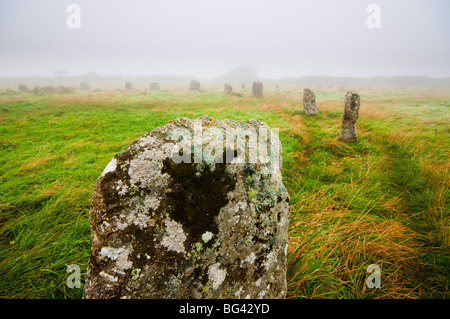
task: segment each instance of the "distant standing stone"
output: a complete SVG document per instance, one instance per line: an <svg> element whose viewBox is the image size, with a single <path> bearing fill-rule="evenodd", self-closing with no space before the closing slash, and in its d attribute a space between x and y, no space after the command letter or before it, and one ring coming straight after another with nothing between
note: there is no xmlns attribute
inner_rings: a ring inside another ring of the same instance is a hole
<svg viewBox="0 0 450 319"><path fill-rule="evenodd" d="M90 85L87 83L80 83L80 90L86 91L90 90Z"/></svg>
<svg viewBox="0 0 450 319"><path fill-rule="evenodd" d="M161 127L155 129L130 144L128 148L114 156L97 181L93 189L90 216L92 246L87 270L83 298L285 298L287 289L286 274L286 259L290 213L289 196L282 182L281 169L281 142L264 121L250 120L246 123L203 116L196 119L178 118ZM263 152L256 157L250 156L256 151Z"/></svg>
<svg viewBox="0 0 450 319"><path fill-rule="evenodd" d="M192 91L199 91L200 89L200 82L196 80L192 80L190 83L190 87L189 90Z"/></svg>
<svg viewBox="0 0 450 319"><path fill-rule="evenodd" d="M19 84L18 87L19 92L23 92L28 91L28 87L24 84Z"/></svg>
<svg viewBox="0 0 450 319"><path fill-rule="evenodd" d="M252 96L255 97L262 97L263 95L263 83L261 82L253 82L252 91Z"/></svg>
<svg viewBox="0 0 450 319"><path fill-rule="evenodd" d="M228 83L227 82L224 86L224 93L231 93L232 91L232 86Z"/></svg>
<svg viewBox="0 0 450 319"><path fill-rule="evenodd" d="M305 88L303 94L303 103L304 111L307 116L317 115L319 113L318 108L316 104L316 98L315 93L308 88Z"/></svg>
<svg viewBox="0 0 450 319"><path fill-rule="evenodd" d="M130 82L126 82L125 85L125 89L128 90L132 90L133 88L132 83Z"/></svg>
<svg viewBox="0 0 450 319"><path fill-rule="evenodd" d="M341 131L339 139L345 142L350 143L357 143L357 132L356 123L359 115L360 103L360 96L352 91L348 91L346 95L344 107L344 111L343 115Z"/></svg>
<svg viewBox="0 0 450 319"><path fill-rule="evenodd" d="M150 90L153 91L159 91L160 89L159 83L157 82L152 82L150 85Z"/></svg>

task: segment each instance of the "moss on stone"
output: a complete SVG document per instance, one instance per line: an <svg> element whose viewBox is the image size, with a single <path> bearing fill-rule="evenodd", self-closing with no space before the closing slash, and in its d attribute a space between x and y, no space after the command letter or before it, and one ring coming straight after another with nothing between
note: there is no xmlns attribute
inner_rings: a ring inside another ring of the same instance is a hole
<svg viewBox="0 0 450 319"><path fill-rule="evenodd" d="M201 241L201 236L207 231L217 234L218 230L215 218L219 213L221 208L227 204L227 194L232 188L234 183L231 175L225 171L226 163L215 163L215 168L213 171L210 166L206 164L202 164L202 170L200 170L200 164L193 163L193 154L191 163L174 163L169 157L163 161L162 174L166 173L171 177L168 185L171 190L167 195L166 202L166 207L169 213L170 218L182 224L184 229L189 235L186 243L190 246L192 244Z"/></svg>

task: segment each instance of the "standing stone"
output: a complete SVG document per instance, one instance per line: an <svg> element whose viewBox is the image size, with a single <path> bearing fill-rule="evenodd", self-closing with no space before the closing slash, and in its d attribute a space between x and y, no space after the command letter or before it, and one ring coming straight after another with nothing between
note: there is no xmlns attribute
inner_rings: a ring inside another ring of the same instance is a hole
<svg viewBox="0 0 450 319"><path fill-rule="evenodd" d="M316 104L316 98L315 93L308 88L305 88L303 94L303 103L304 111L307 116L317 115L319 113L318 108Z"/></svg>
<svg viewBox="0 0 450 319"><path fill-rule="evenodd" d="M90 90L90 85L87 83L80 83L80 90L86 91Z"/></svg>
<svg viewBox="0 0 450 319"><path fill-rule="evenodd" d="M132 90L133 88L132 83L130 82L126 82L125 85L125 89L128 90Z"/></svg>
<svg viewBox="0 0 450 319"><path fill-rule="evenodd" d="M241 84L241 88L243 91L246 87L246 84L244 83Z"/></svg>
<svg viewBox="0 0 450 319"><path fill-rule="evenodd" d="M228 83L227 82L224 86L224 93L231 93L232 91L232 86Z"/></svg>
<svg viewBox="0 0 450 319"><path fill-rule="evenodd" d="M253 82L252 91L252 96L255 97L262 97L263 95L263 83L261 82Z"/></svg>
<svg viewBox="0 0 450 319"><path fill-rule="evenodd" d="M342 124L341 131L339 139L345 142L352 143L357 143L357 134L356 123L359 115L360 101L360 96L352 91L348 91L346 95L344 109Z"/></svg>
<svg viewBox="0 0 450 319"><path fill-rule="evenodd" d="M157 82L152 82L150 85L150 90L153 91L159 91L160 89L159 83Z"/></svg>
<svg viewBox="0 0 450 319"><path fill-rule="evenodd" d="M190 87L189 90L192 91L199 91L200 89L200 82L196 80L192 80L190 83Z"/></svg>
<svg viewBox="0 0 450 319"><path fill-rule="evenodd" d="M19 84L18 87L19 92L23 92L28 91L28 87L24 84Z"/></svg>
<svg viewBox="0 0 450 319"><path fill-rule="evenodd" d="M92 196L90 219L92 235L92 246L86 276L83 298L285 298L287 289L286 274L286 259L290 213L288 193L283 185L281 173L282 153L280 140L263 121L250 120L246 123L203 116L194 120L183 118L172 120L166 126L157 128L130 144L128 148L114 156L95 184Z"/></svg>

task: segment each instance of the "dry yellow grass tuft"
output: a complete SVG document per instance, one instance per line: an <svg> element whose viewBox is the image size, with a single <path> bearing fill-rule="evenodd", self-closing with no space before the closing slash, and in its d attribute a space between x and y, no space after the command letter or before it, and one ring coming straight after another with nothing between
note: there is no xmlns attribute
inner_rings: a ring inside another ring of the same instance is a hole
<svg viewBox="0 0 450 319"><path fill-rule="evenodd" d="M419 253L420 246L416 240L417 234L400 222L389 220L378 220L368 215L369 211L363 212L355 218L354 212L333 209L329 209L318 212L311 212L306 216L293 212L294 219L291 224L290 231L290 241L288 250L289 268L294 269L296 275L291 277L288 284L289 298L297 298L302 295L311 298L325 298L324 291L335 291L341 289L343 284L354 289L350 298L363 298L365 294L371 294L371 298L420 298L419 287L411 286L411 281L419 276L422 266L414 257ZM371 264L378 264L382 270L382 289L372 290L366 288L365 281L368 275L365 270ZM311 285L317 287L311 292Z"/></svg>
<svg viewBox="0 0 450 319"><path fill-rule="evenodd" d="M39 155L29 159L20 166L20 171L27 171L35 169L46 164L50 161L59 158L59 155L49 154L43 155L41 154Z"/></svg>

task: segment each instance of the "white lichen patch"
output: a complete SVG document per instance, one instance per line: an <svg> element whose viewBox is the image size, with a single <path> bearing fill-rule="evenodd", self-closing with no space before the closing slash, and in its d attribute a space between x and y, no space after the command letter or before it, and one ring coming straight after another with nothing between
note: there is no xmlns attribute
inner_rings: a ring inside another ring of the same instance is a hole
<svg viewBox="0 0 450 319"><path fill-rule="evenodd" d="M132 262L128 260L128 256L131 252L130 250L126 249L119 255L118 261L117 259L116 263L116 267L120 270L124 270L131 269L133 265L133 263Z"/></svg>
<svg viewBox="0 0 450 319"><path fill-rule="evenodd" d="M202 239L204 243L206 243L211 240L213 236L212 232L207 231L207 233L206 231L203 235L202 233Z"/></svg>
<svg viewBox="0 0 450 319"><path fill-rule="evenodd" d="M240 298L240 296L243 291L243 287L241 286L238 291L237 291L234 293L235 297Z"/></svg>
<svg viewBox="0 0 450 319"><path fill-rule="evenodd" d="M139 139L138 143L140 147L151 147L155 145L156 144L156 140L151 136L148 136L148 135Z"/></svg>
<svg viewBox="0 0 450 319"><path fill-rule="evenodd" d="M166 227L165 232L166 230L166 235L162 239L161 244L169 250L175 251L181 253L183 253L185 249L184 244L185 239L186 241L186 236L184 232L181 224L174 221L167 217L164 222Z"/></svg>
<svg viewBox="0 0 450 319"><path fill-rule="evenodd" d="M160 206L160 201L158 198L154 197L147 196L144 200L144 205L146 209L150 209L155 210Z"/></svg>
<svg viewBox="0 0 450 319"><path fill-rule="evenodd" d="M289 221L289 219L285 216L284 215L281 219L279 226L280 227L286 227L284 226L288 225Z"/></svg>
<svg viewBox="0 0 450 319"><path fill-rule="evenodd" d="M208 280L212 282L212 286L213 290L217 290L220 285L222 284L226 277L227 272L223 269L220 269L220 263L218 262L209 267L208 272Z"/></svg>
<svg viewBox="0 0 450 319"><path fill-rule="evenodd" d="M103 247L102 247L100 254L102 257L106 257L111 259L112 260L117 260L121 252L122 253L124 250L124 248Z"/></svg>
<svg viewBox="0 0 450 319"><path fill-rule="evenodd" d="M107 173L115 171L117 166L117 160L114 158L112 158L112 159L107 165L101 175L101 177L105 176Z"/></svg>
<svg viewBox="0 0 450 319"><path fill-rule="evenodd" d="M150 220L150 217L143 213L139 212L137 213L128 215L127 218L128 223L131 223L137 226L141 229L142 229L146 228Z"/></svg>
<svg viewBox="0 0 450 319"><path fill-rule="evenodd" d="M107 233L111 231L112 227L112 225L106 221L103 221L99 227L100 231L103 233Z"/></svg>
<svg viewBox="0 0 450 319"><path fill-rule="evenodd" d="M134 210L128 210L124 212L119 216L121 220L116 222L116 228L120 230L124 230L125 229L129 226L131 225L135 225L142 229L146 228L148 225L152 225L150 216L140 211Z"/></svg>
<svg viewBox="0 0 450 319"><path fill-rule="evenodd" d="M167 146L165 151L157 149L147 149L142 153L134 159L130 161L130 166L128 170L128 173L130 177L130 183L135 184L140 183L140 187L146 187L150 188L155 187L161 187L167 185L168 174L161 174L164 159L171 155L171 148L169 153L169 146ZM174 144L168 143L172 145Z"/></svg>
<svg viewBox="0 0 450 319"><path fill-rule="evenodd" d="M247 210L248 207L246 202L240 201L242 202L239 202L234 205L229 207L229 210L234 213L232 214L237 214L240 210L243 211ZM238 217L239 217L239 215L235 215ZM228 196L230 196L229 194Z"/></svg>
<svg viewBox="0 0 450 319"><path fill-rule="evenodd" d="M253 252L248 255L250 256L247 256L244 260L244 262L246 262L250 264L254 264L252 263L256 260L256 256L254 252ZM242 266L242 263L241 264Z"/></svg>
<svg viewBox="0 0 450 319"><path fill-rule="evenodd" d="M176 148L176 145L172 143L166 143L162 145L162 150L164 154L165 157L171 157L174 152L174 148Z"/></svg>
<svg viewBox="0 0 450 319"><path fill-rule="evenodd" d="M118 216L119 218L116 223L116 229L123 230L129 226L134 225L138 226L141 230L150 226L154 226L154 220L151 215L152 211L156 210L160 206L160 201L156 197L146 196L143 200L138 196L130 199L129 204L130 207L123 210L123 212Z"/></svg>
<svg viewBox="0 0 450 319"><path fill-rule="evenodd" d="M266 269L270 269L275 263L276 265L276 255L274 251L272 251L266 256L266 260L264 261L264 265Z"/></svg>
<svg viewBox="0 0 450 319"><path fill-rule="evenodd" d="M116 186L115 188L118 193L118 195L125 195L128 191L128 186L125 184L124 184L122 180L118 180L120 181L117 181Z"/></svg>
<svg viewBox="0 0 450 319"><path fill-rule="evenodd" d="M104 272L105 271L101 271L99 274L102 278L106 279L111 282L117 282L118 280L118 278L114 276Z"/></svg>
<svg viewBox="0 0 450 319"><path fill-rule="evenodd" d="M107 247L102 247L100 254L101 256L106 257L116 262L116 267L120 270L126 270L131 268L132 266L132 262L128 260L128 255L130 254L130 250L122 247L121 248Z"/></svg>

